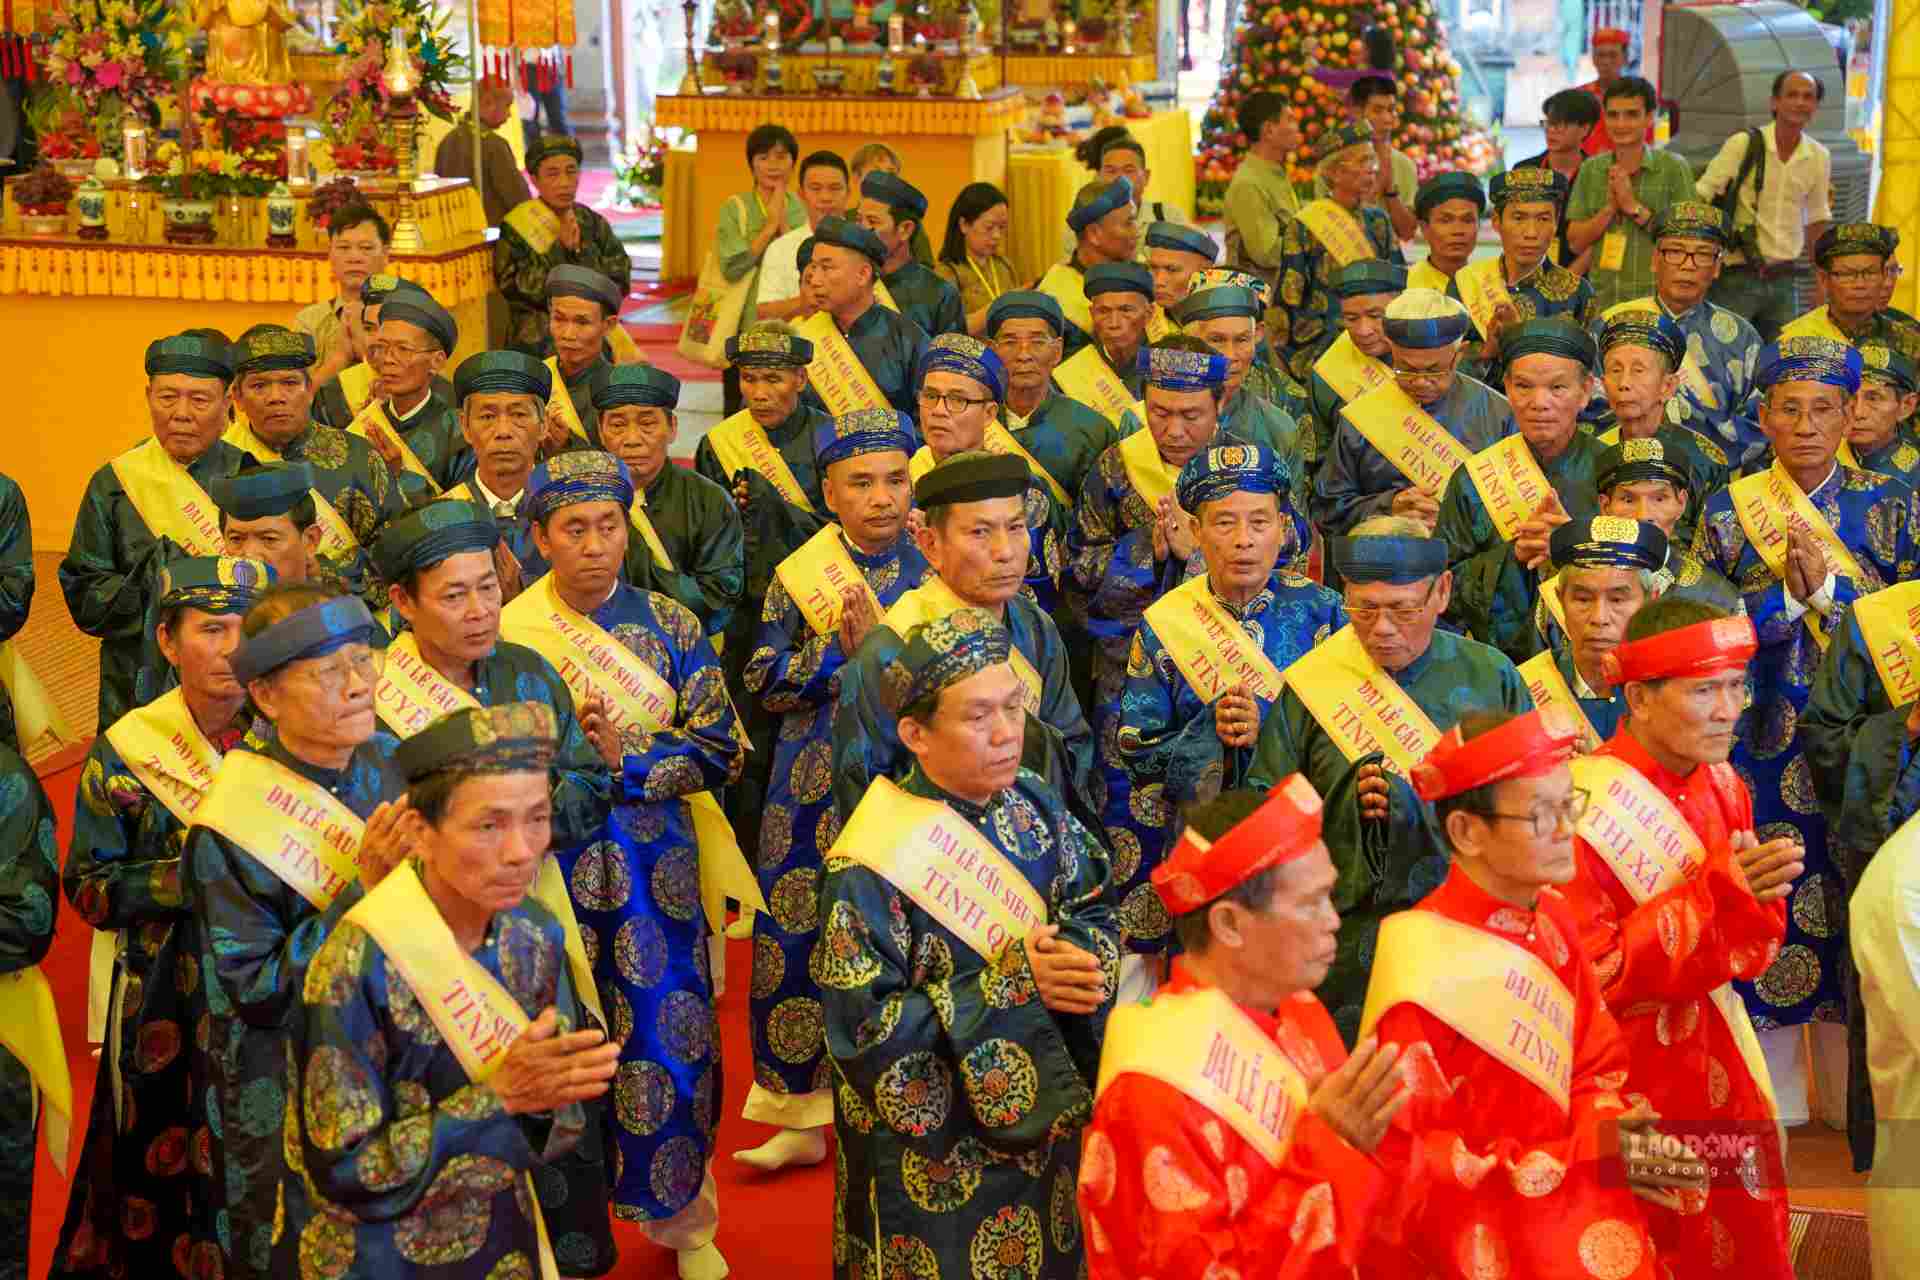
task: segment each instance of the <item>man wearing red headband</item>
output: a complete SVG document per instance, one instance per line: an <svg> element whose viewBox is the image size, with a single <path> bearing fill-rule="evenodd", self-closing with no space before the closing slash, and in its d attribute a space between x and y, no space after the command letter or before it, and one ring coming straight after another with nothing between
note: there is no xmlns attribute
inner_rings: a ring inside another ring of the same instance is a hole
<svg viewBox="0 0 1920 1280"><path fill-rule="evenodd" d="M1661 1161L1648 1153L1667 1149L1646 1106L1626 1104L1628 1050L1578 940L1576 919L1557 889L1575 875L1573 832L1589 801L1566 767L1579 733L1570 719L1553 709L1518 716L1471 712L1414 769L1414 786L1434 807L1454 856L1447 880L1413 909L1391 917L1381 925L1361 1033L1397 1045L1413 1096L1404 1114L1427 1156L1428 1185L1420 1219L1408 1224L1408 1273L1546 1280L1589 1276L1643 1280L1659 1275L1637 1197L1667 1204L1704 1186L1704 1167L1688 1154Z"/></svg>
<svg viewBox="0 0 1920 1280"><path fill-rule="evenodd" d="M1757 839L1748 789L1727 761L1744 704L1747 663L1757 648L1752 623L1706 604L1678 599L1653 602L1634 615L1623 641L1603 659L1611 684L1624 690L1629 718L1596 753L1571 762L1574 784L1591 798L1576 834L1577 874L1565 893L1608 1007L1615 1011L1627 1048L1632 1085L1670 1125L1690 1126L1715 1155L1709 1192L1677 1213L1649 1209L1646 1216L1661 1257L1679 1274L1701 1275L1736 1266L1745 1280L1792 1280L1783 1157L1769 1075L1755 1033L1730 980L1756 978L1777 954L1785 932L1786 898L1804 865L1798 838Z"/></svg>
<svg viewBox="0 0 1920 1280"><path fill-rule="evenodd" d="M1596 71L1596 78L1575 87L1589 93L1603 103L1606 89L1619 79L1627 59L1630 42L1629 33L1622 29L1604 27L1595 29L1590 38L1590 55ZM1613 148L1604 124L1604 107L1602 118L1587 135L1582 148L1587 155L1597 155ZM1649 127L1647 142L1653 142L1653 134Z"/></svg>
<svg viewBox="0 0 1920 1280"><path fill-rule="evenodd" d="M1142 1275L1192 1277L1257 1273L1309 1278L1350 1277L1357 1262L1380 1251L1371 1242L1397 1235L1401 1204L1416 1194L1405 1174L1411 1141L1391 1124L1406 1100L1393 1045L1364 1041L1352 1057L1311 989L1325 977L1335 950L1334 868L1321 834L1321 798L1297 772L1267 793L1231 790L1191 812L1188 827L1152 878L1185 951L1153 1001L1116 1008L1106 1030L1094 1114L1083 1143L1078 1198L1092 1280L1129 1280Z"/></svg>

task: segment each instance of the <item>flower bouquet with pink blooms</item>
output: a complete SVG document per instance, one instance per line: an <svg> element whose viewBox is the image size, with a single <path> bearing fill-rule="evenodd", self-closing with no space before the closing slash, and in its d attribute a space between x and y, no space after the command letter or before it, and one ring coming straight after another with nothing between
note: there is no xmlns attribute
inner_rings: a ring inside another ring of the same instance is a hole
<svg viewBox="0 0 1920 1280"><path fill-rule="evenodd" d="M119 156L123 123L136 122L149 126L159 124L162 100L173 96L175 85L186 76L186 37L168 0L56 0L44 61L46 76L43 92L53 96L62 109L78 110L105 155Z"/></svg>
<svg viewBox="0 0 1920 1280"><path fill-rule="evenodd" d="M467 81L467 61L455 48L445 29L453 7L428 0L340 0L335 49L347 57L342 86L327 107L330 122L354 104L367 104L377 118L383 118L391 93L383 78L391 40L405 40L417 86L413 96L424 111L449 122L458 114L452 90Z"/></svg>

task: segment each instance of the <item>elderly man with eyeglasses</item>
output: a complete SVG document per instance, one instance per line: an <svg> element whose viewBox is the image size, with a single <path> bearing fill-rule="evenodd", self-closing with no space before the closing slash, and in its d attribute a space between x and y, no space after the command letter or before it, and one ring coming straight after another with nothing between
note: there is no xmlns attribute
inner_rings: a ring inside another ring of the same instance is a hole
<svg viewBox="0 0 1920 1280"><path fill-rule="evenodd" d="M1358 1028L1376 934L1384 916L1411 906L1440 883L1447 873L1447 845L1429 807L1416 797L1407 780L1412 767L1461 717L1474 710L1522 713L1534 705L1523 679L1499 650L1436 627L1452 593L1444 543L1429 536L1425 524L1405 516L1381 515L1355 525L1350 536L1329 538L1328 555L1344 583L1344 602L1349 624L1287 668L1285 688L1262 724L1247 784L1263 790L1300 771L1326 799L1325 837L1340 877L1334 902L1341 915L1337 957L1318 993L1350 1044Z"/></svg>
<svg viewBox="0 0 1920 1280"><path fill-rule="evenodd" d="M1868 222L1850 222L1834 225L1820 236L1813 249L1817 276L1827 303L1784 326L1780 337L1818 336L1862 346L1871 343L1890 347L1920 361L1920 322L1887 304L1900 269L1894 256L1901 240L1897 229Z"/></svg>
<svg viewBox="0 0 1920 1280"><path fill-rule="evenodd" d="M1920 551L1913 528L1914 493L1904 482L1839 464L1835 459L1849 422L1849 399L1859 390L1862 362L1858 350L1820 337L1784 338L1764 351L1758 378L1764 393L1760 420L1773 446L1773 464L1709 497L1695 541L1695 554L1735 584L1758 633L1759 648L1749 668L1753 701L1732 757L1749 782L1759 823L1797 831L1807 848L1806 871L1790 905L1787 944L1767 972L1741 988L1766 1048L1783 1124L1807 1120L1806 1070L1800 1051L1803 1023L1815 1026L1811 1043L1825 1120L1840 1128L1843 1087L1838 1063L1848 996L1836 972L1846 953L1845 903L1800 726L1821 660L1866 598L1920 574Z"/></svg>

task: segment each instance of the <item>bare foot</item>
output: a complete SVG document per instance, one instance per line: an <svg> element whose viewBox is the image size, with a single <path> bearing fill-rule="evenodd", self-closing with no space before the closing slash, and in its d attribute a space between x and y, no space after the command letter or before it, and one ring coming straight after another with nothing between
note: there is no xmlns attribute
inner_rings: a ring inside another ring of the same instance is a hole
<svg viewBox="0 0 1920 1280"><path fill-rule="evenodd" d="M737 1162L762 1171L772 1172L790 1166L806 1166L821 1163L826 1158L827 1144L824 1127L804 1129L784 1129L759 1147L735 1152L733 1157Z"/></svg>
<svg viewBox="0 0 1920 1280"><path fill-rule="evenodd" d="M729 1267L719 1250L711 1243L695 1249L677 1251L677 1267L680 1280L721 1280L729 1274Z"/></svg>

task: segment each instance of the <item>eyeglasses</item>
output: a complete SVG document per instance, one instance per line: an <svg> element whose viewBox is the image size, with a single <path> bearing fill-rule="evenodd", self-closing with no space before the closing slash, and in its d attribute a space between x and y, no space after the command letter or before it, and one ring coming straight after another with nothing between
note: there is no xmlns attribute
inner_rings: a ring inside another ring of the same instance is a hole
<svg viewBox="0 0 1920 1280"><path fill-rule="evenodd" d="M1019 352L1030 351L1043 351L1062 340L1052 336L1007 336L994 339L992 345L998 350Z"/></svg>
<svg viewBox="0 0 1920 1280"><path fill-rule="evenodd" d="M1838 282L1851 283L1864 283L1879 278L1884 279L1887 273L1884 267L1846 269L1826 272L1830 278Z"/></svg>
<svg viewBox="0 0 1920 1280"><path fill-rule="evenodd" d="M396 343L375 342L368 347L369 356L376 361L382 360L390 354L401 359L410 359L422 357L430 353L431 349Z"/></svg>
<svg viewBox="0 0 1920 1280"><path fill-rule="evenodd" d="M1721 258L1721 251L1716 248L1706 248L1691 250L1675 246L1660 246L1658 251L1661 258L1668 266L1694 266L1705 267L1713 265Z"/></svg>
<svg viewBox="0 0 1920 1280"><path fill-rule="evenodd" d="M1823 429L1831 425L1844 411L1843 406L1824 404L1804 409L1798 404L1786 404L1778 406L1766 405L1764 409L1769 420L1776 420L1783 426L1797 426L1804 416L1815 425Z"/></svg>
<svg viewBox="0 0 1920 1280"><path fill-rule="evenodd" d="M293 666L290 670L307 676L327 696L337 696L346 689L350 673L357 675L370 686L377 682L384 668L385 651L368 648L344 649L322 660L315 660Z"/></svg>
<svg viewBox="0 0 1920 1280"><path fill-rule="evenodd" d="M1566 802L1558 806L1541 806L1526 814L1514 814L1492 811L1478 815L1490 820L1508 820L1529 822L1536 838L1544 839L1554 834L1563 823L1570 830L1575 828L1589 807L1590 795L1587 790L1575 788L1570 794Z"/></svg>
<svg viewBox="0 0 1920 1280"><path fill-rule="evenodd" d="M971 408L987 404L992 402L990 398L971 398L956 392L944 392L930 391L923 389L918 393L918 399L921 404L928 407L944 406L949 413L961 413Z"/></svg>
<svg viewBox="0 0 1920 1280"><path fill-rule="evenodd" d="M1342 602L1351 621L1369 626L1385 614L1396 624L1403 627L1416 625L1422 621L1430 605L1437 578L1430 580L1422 599L1417 605L1368 605Z"/></svg>
<svg viewBox="0 0 1920 1280"><path fill-rule="evenodd" d="M1455 365L1451 363L1445 366L1433 369L1410 369L1395 365L1392 369L1395 378L1402 381L1430 384L1442 382L1451 377L1455 370Z"/></svg>

